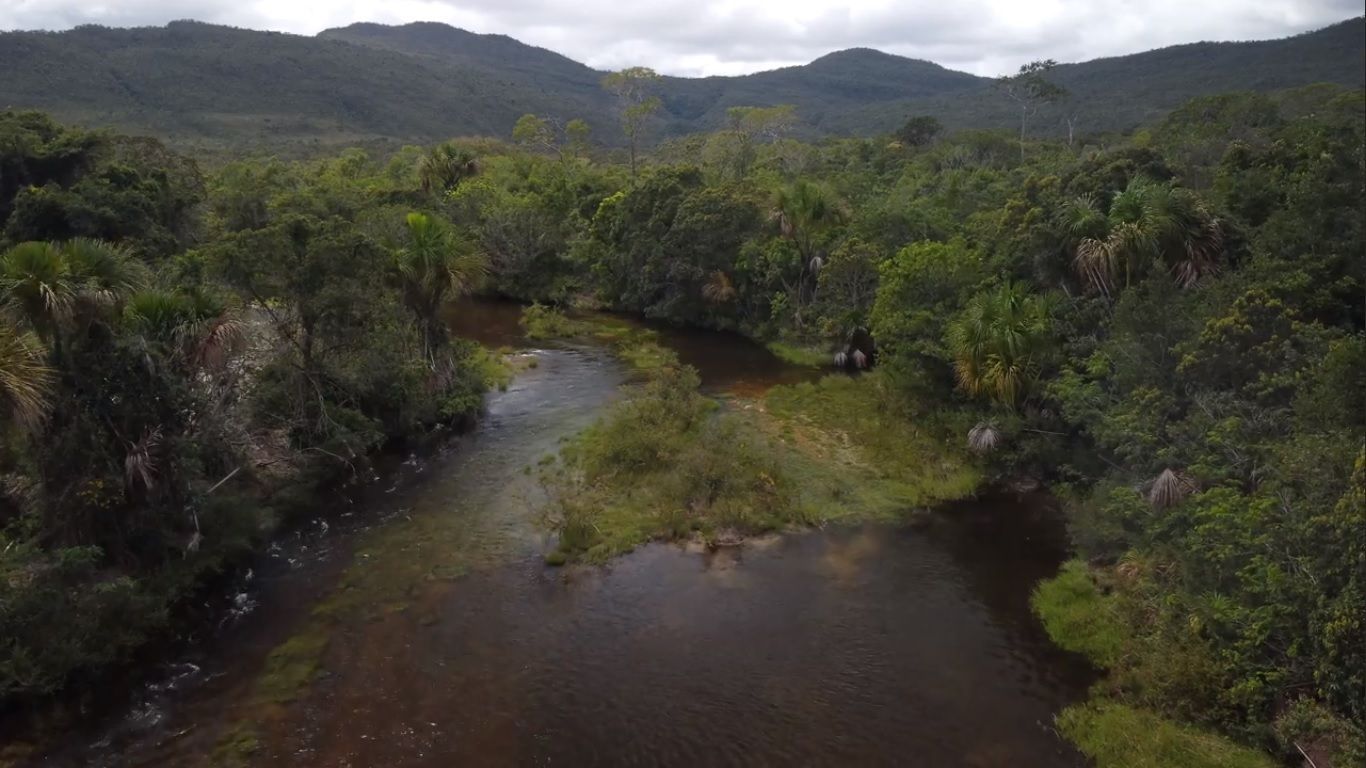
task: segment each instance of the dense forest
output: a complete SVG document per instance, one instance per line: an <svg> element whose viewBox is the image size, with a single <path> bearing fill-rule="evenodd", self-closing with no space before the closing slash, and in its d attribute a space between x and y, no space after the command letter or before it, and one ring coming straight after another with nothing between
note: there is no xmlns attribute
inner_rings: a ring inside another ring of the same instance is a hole
<svg viewBox="0 0 1366 768"><path fill-rule="evenodd" d="M310 160L251 159L207 167L154 141L65 126L33 111L0 114L0 481L0 696L11 707L86 686L183 621L193 595L334 488L370 477L366 458L393 441L418 438L474 416L483 391L508 374L490 354L447 333L441 307L472 291L567 309L601 309L744 334L783 348L833 352L861 328L876 340L876 369L853 384L889 432L909 423L972 454L990 483L1044 482L1064 500L1077 558L1035 593L1035 607L1055 641L1109 670L1087 704L1067 710L1059 726L1101 765L1182 765L1257 765L1311 755L1320 767L1366 760L1366 423L1363 199L1366 169L1363 92L1325 84L1276 94L1235 93L1196 99L1132 134L1041 138L1024 123L1007 132L944 129L934 115L911 116L891 135L801 142L794 108L732 106L724 128L648 146L636 138L658 117L660 81L645 70L625 70L604 83L620 107L630 163L592 143L587 123L525 114L506 138L460 139L373 156L357 149ZM998 84L1029 106L1061 91L1044 62ZM1207 762L1162 751L1198 742Z"/></svg>
<svg viewBox="0 0 1366 768"><path fill-rule="evenodd" d="M522 113L583 118L603 146L621 146L612 115L612 98L598 86L603 73L558 54L499 35L482 35L432 22L392 26L359 23L308 37L182 21L155 28L115 29L87 25L63 32L0 32L0 107L40 109L66 122L155 135L202 158L270 150L296 156L361 144L386 153L406 143L430 143L455 135L506 136ZM1016 123L1019 108L995 89L991 79L865 48L833 52L807 64L737 77L662 77L654 89L662 104L649 130L652 140L726 128L730 107L791 104L799 117L796 137L863 136L894 131L911 114L932 114L949 129L1008 129ZM1365 22L1358 17L1311 33L1279 40L1192 44L1056 67L1053 78L1069 95L1038 114L1034 128L1045 136L1065 137L1071 127L1085 132L1124 131L1158 119L1191 98L1245 90L1267 93L1317 83L1361 87L1366 63Z"/></svg>

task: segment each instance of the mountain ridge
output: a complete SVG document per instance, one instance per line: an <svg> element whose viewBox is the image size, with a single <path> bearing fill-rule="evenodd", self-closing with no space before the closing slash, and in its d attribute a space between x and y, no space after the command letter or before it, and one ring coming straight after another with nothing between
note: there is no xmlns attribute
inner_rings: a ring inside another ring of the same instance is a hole
<svg viewBox="0 0 1366 768"><path fill-rule="evenodd" d="M149 133L183 144L309 145L366 142L419 142L471 134L507 136L515 119L525 112L589 120L598 142L618 142L612 100L598 85L602 72L551 50L528 45L506 35L475 33L433 21L391 26L361 22L304 36L177 20L161 27L113 28L88 25L62 32L0 32L0 108L38 108L75 122ZM1018 119L1014 107L992 92L990 79L867 47L829 52L809 63L737 76L663 77L658 85L663 105L654 138L722 127L730 106L794 103L807 136L889 132L912 114L933 114L951 128L1004 128ZM1366 81L1366 19L1358 17L1312 32L1274 40L1227 43L1193 43L1060 66L1051 74L1093 115L1086 130L1126 129L1159 116L1193 96L1237 90L1273 90L1323 81L1358 88ZM1057 133L1051 123L1038 130Z"/></svg>

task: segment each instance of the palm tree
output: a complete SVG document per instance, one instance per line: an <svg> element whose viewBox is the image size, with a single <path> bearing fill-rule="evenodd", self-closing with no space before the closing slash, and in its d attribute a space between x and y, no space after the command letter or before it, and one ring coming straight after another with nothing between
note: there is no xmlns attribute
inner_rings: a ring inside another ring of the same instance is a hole
<svg viewBox="0 0 1366 768"><path fill-rule="evenodd" d="M1225 252L1223 225L1196 195L1190 191L1136 177L1111 202L1108 212L1102 212L1094 196L1080 197L1067 204L1059 213L1060 222L1073 248L1076 267L1083 280L1093 289L1108 295L1127 285L1154 263L1161 263L1183 288L1217 272Z"/></svg>
<svg viewBox="0 0 1366 768"><path fill-rule="evenodd" d="M146 270L125 249L99 241L81 238L59 244L43 242L26 242L15 246L0 256L0 302L17 321L26 322L41 336L59 342L61 324L76 316L94 316L113 308L142 284Z"/></svg>
<svg viewBox="0 0 1366 768"><path fill-rule="evenodd" d="M465 179L476 175L479 171L479 164L473 152L450 143L444 143L434 148L422 161L419 167L419 178L424 193L440 195L454 189Z"/></svg>
<svg viewBox="0 0 1366 768"><path fill-rule="evenodd" d="M14 320L28 323L42 336L50 338L55 335L57 327L70 313L76 289L76 281L71 274L69 266L59 248L47 242L26 242L15 246L0 256L0 299Z"/></svg>
<svg viewBox="0 0 1366 768"><path fill-rule="evenodd" d="M714 270L709 276L702 288L702 296L708 302L714 304L725 304L734 300L737 294L736 290L730 277L723 270Z"/></svg>
<svg viewBox="0 0 1366 768"><path fill-rule="evenodd" d="M27 430L35 429L46 413L54 380L54 372L45 363L43 346L33 334L21 331L12 323L0 317L0 407L8 420Z"/></svg>
<svg viewBox="0 0 1366 768"><path fill-rule="evenodd" d="M801 179L791 186L777 190L773 201L774 217L778 224L780 233L797 247L799 258L799 267L796 285L784 285L794 298L798 321L816 277L823 265L823 259L816 247L820 235L843 220L843 213L832 196L824 187Z"/></svg>
<svg viewBox="0 0 1366 768"><path fill-rule="evenodd" d="M444 221L416 212L407 214L406 221L408 244L395 252L395 264L402 283L404 302L415 315L423 335L424 351L429 361L435 361L435 353L446 342L446 330L439 313L445 300L471 292L488 271L486 258L451 229Z"/></svg>
<svg viewBox="0 0 1366 768"><path fill-rule="evenodd" d="M969 303L961 316L949 326L948 338L959 386L972 395L985 395L1004 405L1017 408L1028 396L1040 372L1044 356L1050 347L1051 307L1044 297L1028 293L1021 285L1007 283L988 293L978 294Z"/></svg>
<svg viewBox="0 0 1366 768"><path fill-rule="evenodd" d="M202 293L175 293L159 290L146 290L133 295L128 301L124 311L124 323L145 346L157 346L169 358L190 369L219 370L240 345L243 337L242 326L238 319L223 306Z"/></svg>

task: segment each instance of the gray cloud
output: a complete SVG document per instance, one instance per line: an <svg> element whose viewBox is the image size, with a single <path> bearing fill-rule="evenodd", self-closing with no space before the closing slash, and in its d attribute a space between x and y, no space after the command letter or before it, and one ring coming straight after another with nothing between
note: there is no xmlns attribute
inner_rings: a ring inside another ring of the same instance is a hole
<svg viewBox="0 0 1366 768"><path fill-rule="evenodd" d="M862 46L937 62L949 67L989 75L1011 71L1022 62L1037 58L1079 61L1193 41L1264 39L1305 32L1361 13L1360 0L1208 0L1197 5L1186 0L974 0L944 1L851 0L840 5L812 0L657 0L653 2L585 0L353 0L342 4L326 0L57 0L0 0L0 29L65 29L86 22L114 26L158 25L174 19L194 18L202 21L307 34L357 21L396 23L419 20L443 21L475 31L504 33L604 69L643 63L671 75L732 74L807 62L833 50Z"/></svg>

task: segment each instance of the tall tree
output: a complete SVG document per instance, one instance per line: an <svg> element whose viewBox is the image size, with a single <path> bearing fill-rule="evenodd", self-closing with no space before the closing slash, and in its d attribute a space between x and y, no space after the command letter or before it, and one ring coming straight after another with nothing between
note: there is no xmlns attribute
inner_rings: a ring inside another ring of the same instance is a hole
<svg viewBox="0 0 1366 768"><path fill-rule="evenodd" d="M1044 76L1057 65L1056 61L1050 59L1034 61L1022 66L1015 75L999 77L996 82L996 87L1019 106L1021 114L1019 140L1022 160L1025 153L1025 144L1028 122L1041 106L1055 102L1064 97L1068 91L1049 80Z"/></svg>
<svg viewBox="0 0 1366 768"><path fill-rule="evenodd" d="M795 284L787 284L788 293L794 303L798 323L802 321L803 311L815 287L815 281L824 263L824 254L819 248L822 236L833 226L843 221L844 215L833 195L826 188L805 180L800 180L791 186L779 189L774 198L773 206L780 233L797 248L799 260Z"/></svg>
<svg viewBox="0 0 1366 768"><path fill-rule="evenodd" d="M630 155L630 167L633 178L637 173L637 160L639 140L644 127L649 119L662 105L660 98L651 91L661 78L654 70L646 67L632 67L608 74L601 80L603 88L614 94L620 102L622 126L628 140Z"/></svg>
<svg viewBox="0 0 1366 768"><path fill-rule="evenodd" d="M487 272L487 261L468 242L461 238L442 220L416 212L406 215L407 244L394 253L395 265L402 281L404 302L414 314L422 332L425 356L429 364L435 364L437 354L447 341L446 328L439 312L445 301L470 291Z"/></svg>

